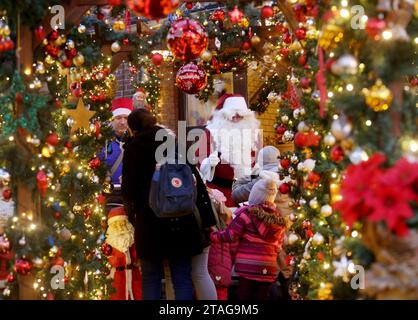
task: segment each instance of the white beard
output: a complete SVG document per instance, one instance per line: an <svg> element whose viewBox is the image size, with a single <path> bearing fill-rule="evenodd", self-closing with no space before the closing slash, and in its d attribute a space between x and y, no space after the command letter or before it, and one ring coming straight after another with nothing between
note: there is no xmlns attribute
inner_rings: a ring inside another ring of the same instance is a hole
<svg viewBox="0 0 418 320"><path fill-rule="evenodd" d="M130 247L134 244L134 228L131 223L128 222L125 226L125 230L123 230L112 228L112 224L109 225L106 235L106 242L114 248L124 253L128 251Z"/></svg>
<svg viewBox="0 0 418 320"><path fill-rule="evenodd" d="M236 179L244 175L249 175L251 172L251 164L253 161L251 153L259 148L261 133L259 129L260 123L256 118L253 111L237 111L227 112L222 109L219 111L215 111L212 118L208 123L207 128L211 133L214 150L221 153L221 163L225 163L231 165L234 169ZM237 122L231 122L232 117L236 112L244 118Z"/></svg>

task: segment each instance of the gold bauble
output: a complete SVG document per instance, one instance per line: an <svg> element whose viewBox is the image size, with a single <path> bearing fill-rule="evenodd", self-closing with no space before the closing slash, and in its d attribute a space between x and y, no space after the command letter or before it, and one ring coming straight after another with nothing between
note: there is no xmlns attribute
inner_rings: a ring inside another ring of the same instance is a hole
<svg viewBox="0 0 418 320"><path fill-rule="evenodd" d="M73 212L77 214L81 213L82 209L83 208L79 205L77 204L73 206Z"/></svg>
<svg viewBox="0 0 418 320"><path fill-rule="evenodd" d="M331 300L333 299L332 292L333 284L331 283L324 283L326 284L321 284L319 289L318 290L318 299L321 300Z"/></svg>
<svg viewBox="0 0 418 320"><path fill-rule="evenodd" d="M320 212L323 217L328 217L332 215L333 211L333 210L331 206L327 204L328 205L323 205L321 208Z"/></svg>
<svg viewBox="0 0 418 320"><path fill-rule="evenodd" d="M64 164L62 167L62 169L61 174L63 175L68 174L71 170L71 166L70 168L69 164Z"/></svg>
<svg viewBox="0 0 418 320"><path fill-rule="evenodd" d="M120 51L121 49L121 48L120 44L116 41L117 42L113 42L111 46L111 48L112 52L116 53Z"/></svg>
<svg viewBox="0 0 418 320"><path fill-rule="evenodd" d="M42 87L42 83L37 77L33 82L34 88L37 89L41 89Z"/></svg>
<svg viewBox="0 0 418 320"><path fill-rule="evenodd" d="M248 28L249 26L249 22L247 18L243 18L239 23L239 25L243 28Z"/></svg>
<svg viewBox="0 0 418 320"><path fill-rule="evenodd" d="M319 246L323 244L325 240L322 234L318 232L312 237L312 244L315 246Z"/></svg>
<svg viewBox="0 0 418 320"><path fill-rule="evenodd" d="M298 241L300 240L299 236L295 233L290 233L287 237L287 242L289 245L293 245Z"/></svg>
<svg viewBox="0 0 418 320"><path fill-rule="evenodd" d="M44 62L38 62L38 64L37 64L35 69L36 73L40 74L44 74L46 70L45 71L45 67L43 63Z"/></svg>
<svg viewBox="0 0 418 320"><path fill-rule="evenodd" d="M212 54L211 51L207 50L205 50L202 54L201 56L202 60L206 62L210 62L212 58Z"/></svg>
<svg viewBox="0 0 418 320"><path fill-rule="evenodd" d="M317 209L319 208L319 204L317 199L315 198L314 198L310 200L309 205L312 209Z"/></svg>
<svg viewBox="0 0 418 320"><path fill-rule="evenodd" d="M294 41L293 41L291 45L289 47L290 50L294 51L298 51L302 50L302 46L300 42L296 40Z"/></svg>
<svg viewBox="0 0 418 320"><path fill-rule="evenodd" d="M80 53L78 53L73 59L73 63L78 67L80 67L83 63L84 65L85 60L84 56Z"/></svg>
<svg viewBox="0 0 418 320"><path fill-rule="evenodd" d="M111 193L112 190L111 185L110 183L105 182L103 185L103 192L108 194Z"/></svg>
<svg viewBox="0 0 418 320"><path fill-rule="evenodd" d="M331 50L337 47L341 42L343 37L343 33L344 29L334 24L325 24L323 27L319 36L319 45L325 49L326 50Z"/></svg>
<svg viewBox="0 0 418 320"><path fill-rule="evenodd" d="M254 46L258 45L261 41L261 38L259 36L255 35L251 38L251 44Z"/></svg>
<svg viewBox="0 0 418 320"><path fill-rule="evenodd" d="M392 92L384 85L379 78L374 85L369 89L365 88L361 91L365 95L366 104L370 107L376 112L386 111L389 107L393 99Z"/></svg>
<svg viewBox="0 0 418 320"><path fill-rule="evenodd" d="M55 60L51 57L53 56L47 55L45 58L45 63L49 65L53 64Z"/></svg>
<svg viewBox="0 0 418 320"><path fill-rule="evenodd" d="M121 31L125 30L125 24L123 20L118 20L117 22L116 20L113 26L114 31Z"/></svg>
<svg viewBox="0 0 418 320"><path fill-rule="evenodd" d="M48 146L45 146L43 147L41 152L43 157L48 158L52 157L51 156L50 150L49 150Z"/></svg>

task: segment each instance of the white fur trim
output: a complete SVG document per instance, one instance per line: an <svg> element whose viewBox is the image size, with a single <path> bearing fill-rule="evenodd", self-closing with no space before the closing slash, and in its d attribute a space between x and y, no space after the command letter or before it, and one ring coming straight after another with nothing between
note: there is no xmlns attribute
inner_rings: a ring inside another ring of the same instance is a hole
<svg viewBox="0 0 418 320"><path fill-rule="evenodd" d="M119 116L122 115L129 115L131 112L131 110L127 108L118 108L112 111L113 117Z"/></svg>
<svg viewBox="0 0 418 320"><path fill-rule="evenodd" d="M228 97L224 102L222 110L223 109L227 109L242 110L246 110L248 109L247 104L244 97Z"/></svg>
<svg viewBox="0 0 418 320"><path fill-rule="evenodd" d="M128 220L128 217L125 215L116 215L118 216L114 216L108 219L108 224L109 224L113 223L117 221Z"/></svg>

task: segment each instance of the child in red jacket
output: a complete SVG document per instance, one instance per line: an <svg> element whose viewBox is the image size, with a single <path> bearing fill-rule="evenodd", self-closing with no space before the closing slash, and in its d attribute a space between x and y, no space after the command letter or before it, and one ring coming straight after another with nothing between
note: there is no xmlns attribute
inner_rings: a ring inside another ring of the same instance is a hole
<svg viewBox="0 0 418 320"><path fill-rule="evenodd" d="M214 243L223 242L229 243L238 240L239 242L235 259L235 272L239 275L238 296L239 300L266 300L268 296L270 287L277 277L278 271L277 258L282 244L286 223L284 219L277 210L274 201L277 191L277 187L274 181L262 179L255 184L252 189L249 198L249 205L238 211L236 217L224 231L217 231L211 234L211 238Z"/></svg>

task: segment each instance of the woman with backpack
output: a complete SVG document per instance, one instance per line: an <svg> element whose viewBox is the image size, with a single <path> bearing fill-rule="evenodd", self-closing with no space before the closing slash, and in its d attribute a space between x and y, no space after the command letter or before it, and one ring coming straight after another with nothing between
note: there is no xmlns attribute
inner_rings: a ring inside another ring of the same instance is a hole
<svg viewBox="0 0 418 320"><path fill-rule="evenodd" d="M249 206L245 206L239 209L235 212L236 216L224 231L217 231L211 234L211 238L214 243L223 242L231 242L239 240L235 260L235 271L239 275L238 296L239 300L265 300L268 298L270 287L276 279L278 272L277 258L282 246L283 237L286 226L285 220L277 210L274 201L277 191L277 187L274 181L262 179L255 183L251 190L249 198Z"/></svg>
<svg viewBox="0 0 418 320"><path fill-rule="evenodd" d="M156 166L156 150L164 142L156 140L157 131L166 129L157 125L155 117L145 109L136 109L128 116L128 124L133 136L125 143L122 171L122 193L126 211L135 228L135 240L138 257L141 261L143 296L143 300L160 300L162 295L163 261L168 260L170 268L176 300L191 300L193 296L193 288L191 275L192 263L192 257L202 253L202 238L200 228L193 213L175 218L158 218L149 205L149 198L151 182ZM210 216L211 208L206 189L201 179L197 175L196 179L197 195L197 207L201 213L201 222L202 228L208 228L216 224L214 217ZM201 201L206 197L207 201Z"/></svg>

